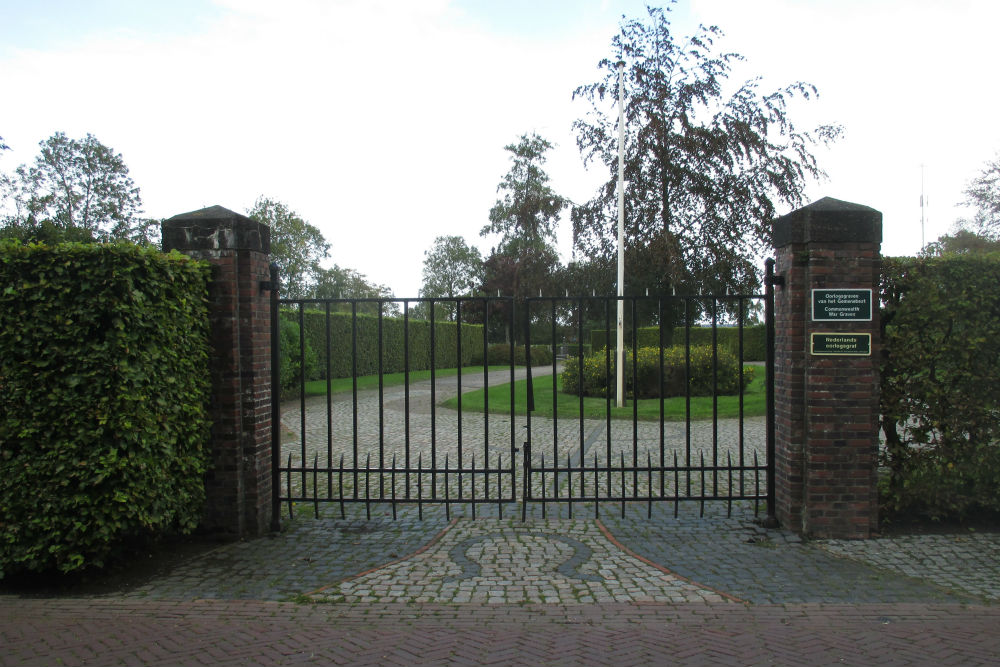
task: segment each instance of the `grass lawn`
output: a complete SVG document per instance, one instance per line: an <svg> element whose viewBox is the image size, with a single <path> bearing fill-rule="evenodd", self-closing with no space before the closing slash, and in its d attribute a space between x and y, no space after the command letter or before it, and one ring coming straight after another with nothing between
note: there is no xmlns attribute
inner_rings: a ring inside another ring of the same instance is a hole
<svg viewBox="0 0 1000 667"><path fill-rule="evenodd" d="M327 394L327 379L305 382L305 396L323 395ZM330 381L330 389L332 394L351 392L353 387L352 378L335 378ZM378 375L357 377L358 390L377 389L379 385ZM401 372L384 375L383 387L387 387L405 384L405 374ZM420 371L410 371L409 378L411 382L431 379L431 370L422 370ZM484 372L483 366L471 366L462 368L463 376L480 375ZM458 368L436 369L436 377L455 376L458 372ZM507 370L510 366L491 366L488 370Z"/></svg>
<svg viewBox="0 0 1000 667"><path fill-rule="evenodd" d="M764 368L756 367L754 379L744 393L744 417L766 415L766 393ZM551 376L542 376L533 380L535 407L532 415L548 417L553 416L553 389ZM498 414L510 414L510 384L505 384L489 387L489 407L491 412ZM578 396L562 393L560 378L557 409L560 418L578 418L580 414L580 400ZM675 397L663 400L665 421L683 421L686 417L686 397ZM713 397L691 397L691 419L696 420L710 419L713 414ZM605 418L608 403L606 398L584 397L583 412L585 418ZM718 417L731 418L739 416L739 396L718 396ZM643 420L658 420L660 416L660 401L656 399L641 399L638 403L638 419ZM483 411L485 393L483 389L463 394L462 401L462 411ZM517 414L524 414L527 403L527 380L515 381L515 404ZM614 407L612 398L611 415L613 419L631 419L633 414L633 401L627 401L624 408ZM442 403L448 407L457 408L457 399L453 398Z"/></svg>

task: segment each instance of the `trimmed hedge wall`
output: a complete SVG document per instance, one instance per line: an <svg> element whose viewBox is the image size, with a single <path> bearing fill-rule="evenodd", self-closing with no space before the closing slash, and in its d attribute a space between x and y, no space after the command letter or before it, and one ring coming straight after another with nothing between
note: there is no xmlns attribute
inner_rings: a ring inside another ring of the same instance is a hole
<svg viewBox="0 0 1000 667"><path fill-rule="evenodd" d="M764 361L766 357L766 327L762 324L745 326L743 330L743 361ZM719 348L727 350L734 355L739 355L739 327L720 326L716 328ZM638 332L639 347L659 347L659 327L639 327ZM691 345L712 345L712 327L691 327L690 332ZM664 346L683 345L685 340L685 327L680 326L664 332ZM603 350L608 340L608 330L592 330L591 335L591 347L594 352ZM627 346L631 347L631 336L626 340Z"/></svg>
<svg viewBox="0 0 1000 667"><path fill-rule="evenodd" d="M0 243L0 561L0 576L21 571L72 571L103 564L130 541L194 529L202 513L209 432L207 408L209 400L207 290L210 268L185 257L122 244L25 245Z"/></svg>
<svg viewBox="0 0 1000 667"><path fill-rule="evenodd" d="M932 518L960 518L977 511L1000 512L1000 289L1000 254L930 258L884 258L880 289L882 305L881 412L886 445L882 461L889 473L880 481L884 514L888 517L899 514L920 515Z"/></svg>
<svg viewBox="0 0 1000 667"><path fill-rule="evenodd" d="M350 313L334 311L330 313L330 345L327 349L325 311L306 309L302 315L307 351L307 380L326 378L327 362L329 356L331 378L352 377L352 317ZM377 374L379 361L378 338L378 316L359 313L356 317L357 327L357 374L361 376ZM404 319L383 317L383 373L404 372ZM437 368L455 367L459 359L459 327L455 322L436 321L434 333L435 342L435 364ZM409 370L428 370L431 366L430 321L409 319ZM463 323L461 327L461 365L468 365L482 358L483 326ZM284 310L282 318L295 323L296 335L299 318L298 310ZM299 354L297 338L290 353L297 363ZM309 362L310 350L315 353L315 364ZM283 371L281 380L284 384L286 376ZM298 381L296 374L292 382Z"/></svg>

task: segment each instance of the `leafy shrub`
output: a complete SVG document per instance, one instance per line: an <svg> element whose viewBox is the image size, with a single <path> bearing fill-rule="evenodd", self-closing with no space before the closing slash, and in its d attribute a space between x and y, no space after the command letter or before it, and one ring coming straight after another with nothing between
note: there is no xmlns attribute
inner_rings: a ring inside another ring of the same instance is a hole
<svg viewBox="0 0 1000 667"><path fill-rule="evenodd" d="M686 395L685 380L686 375L692 396L713 395L713 384L718 395L736 394L753 380L754 368L741 368L737 358L724 349L718 349L717 363L710 346L691 346L690 351L690 376L688 376L688 358L682 345L663 349L662 384L662 398ZM614 354L611 355L610 374L606 351L584 357L582 374L578 358L566 359L562 376L563 392L591 396L606 396L615 389ZM661 396L661 383L660 350L657 346L637 349L634 356L632 350L626 350L624 371L627 395L632 398L656 398Z"/></svg>
<svg viewBox="0 0 1000 667"><path fill-rule="evenodd" d="M1000 255L988 255L927 258L884 258L881 285L882 354L880 367L882 428L886 443L881 461L889 473L881 484L884 517L913 513L932 518L961 518L972 511L1000 511L1000 374Z"/></svg>
<svg viewBox="0 0 1000 667"><path fill-rule="evenodd" d="M283 396L297 395L304 374L304 380L310 380L316 377L319 364L317 355L308 338L300 340L300 328L297 322L283 314L279 319L280 381L280 386ZM302 347L304 341L304 354Z"/></svg>
<svg viewBox="0 0 1000 667"><path fill-rule="evenodd" d="M766 357L766 329L764 324L743 326L743 361L764 361ZM692 346L712 344L712 327L694 326L686 329L683 325L663 332L663 343L666 348L672 344L683 345L688 335ZM739 354L740 331L738 327L726 326L715 326L717 345L735 356ZM639 327L636 334L627 332L626 345L631 348L632 335L638 335L639 347L658 347L660 338L659 327ZM595 330L590 333L593 351L603 350L608 340L608 332L604 330Z"/></svg>
<svg viewBox="0 0 1000 667"><path fill-rule="evenodd" d="M207 466L209 375L209 335L206 298L210 268L176 253L168 255L129 245L24 245L0 243L0 448L0 575L23 571L72 571L103 564L125 544L175 531L190 532L199 520L204 499L204 473Z"/></svg>

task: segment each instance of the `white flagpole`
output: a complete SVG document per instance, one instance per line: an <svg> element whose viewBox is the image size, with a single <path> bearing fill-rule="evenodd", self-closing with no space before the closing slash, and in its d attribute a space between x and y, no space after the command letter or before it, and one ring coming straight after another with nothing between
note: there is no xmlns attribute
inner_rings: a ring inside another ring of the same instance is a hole
<svg viewBox="0 0 1000 667"><path fill-rule="evenodd" d="M616 406L624 407L624 305L623 297L624 293L624 119L623 104L624 62L620 60L617 64L618 74L618 104L619 108L618 129L618 223L617 294L619 298L617 302L617 332L616 365L617 369L616 380Z"/></svg>

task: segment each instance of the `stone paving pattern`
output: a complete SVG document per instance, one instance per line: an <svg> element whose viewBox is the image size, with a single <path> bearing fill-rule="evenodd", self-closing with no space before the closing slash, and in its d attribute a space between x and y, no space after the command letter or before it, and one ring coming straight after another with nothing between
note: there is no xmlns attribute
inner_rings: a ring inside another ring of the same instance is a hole
<svg viewBox="0 0 1000 667"><path fill-rule="evenodd" d="M787 531L761 528L747 508L736 507L728 517L725 504L682 505L675 519L667 507L656 507L648 520L645 506L601 508L600 519L576 509L571 520L566 507L549 507L545 519L533 512L523 524L513 506L499 517L444 516L443 508L403 510L395 522L382 507L369 522L357 505L348 518L312 518L301 512L276 535L218 546L130 589L94 596L42 598L0 594L0 665L109 665L454 664L458 665L719 664L995 664L1000 653L998 534L903 536L853 543L800 540Z"/></svg>
<svg viewBox="0 0 1000 667"><path fill-rule="evenodd" d="M388 504L347 505L342 519L337 504L322 504L321 518L312 518L312 505L299 503L279 534L217 546L115 592L47 597L0 593L0 665L274 665L297 664L413 665L793 664L985 665L1000 662L1000 533L888 536L862 542L803 540L783 529L765 529L751 504L717 502L669 504L529 505L522 523L520 503L477 505L474 520L469 506L396 506L396 520Z"/></svg>

